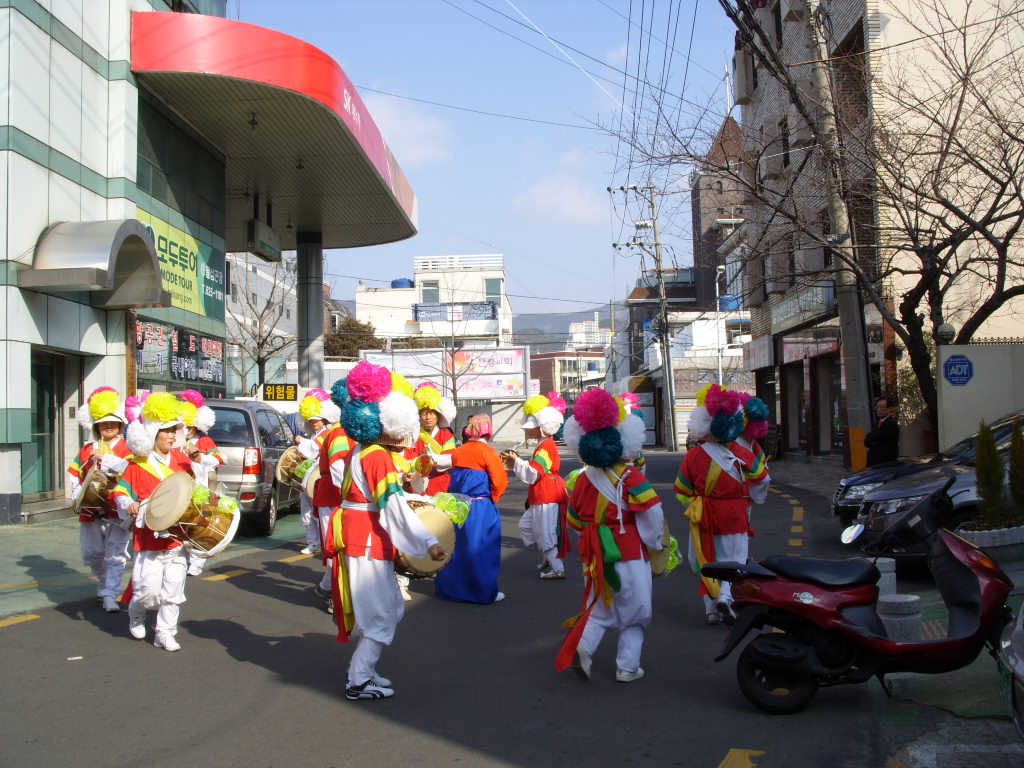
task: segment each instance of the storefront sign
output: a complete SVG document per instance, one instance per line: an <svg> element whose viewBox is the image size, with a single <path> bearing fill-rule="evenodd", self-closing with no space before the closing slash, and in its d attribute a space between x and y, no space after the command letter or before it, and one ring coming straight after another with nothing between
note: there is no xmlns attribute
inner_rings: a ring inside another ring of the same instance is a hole
<svg viewBox="0 0 1024 768"><path fill-rule="evenodd" d="M749 370L756 370L774 366L774 349L773 338L771 334L757 337L743 345L744 367Z"/></svg>
<svg viewBox="0 0 1024 768"><path fill-rule="evenodd" d="M263 384L263 399L267 401L293 401L297 400L298 388L296 384Z"/></svg>
<svg viewBox="0 0 1024 768"><path fill-rule="evenodd" d="M824 281L798 290L776 302L770 309L773 334L804 324L824 315L833 313L835 305L835 294L833 281Z"/></svg>
<svg viewBox="0 0 1024 768"><path fill-rule="evenodd" d="M224 384L224 340L197 334L188 329L138 318L135 322L137 377L187 382L208 382L214 384Z"/></svg>
<svg viewBox="0 0 1024 768"><path fill-rule="evenodd" d="M153 236L159 261L163 287L172 295L172 306L220 321L224 321L225 263L224 254L201 242L187 233L144 211L137 210L136 218L144 224Z"/></svg>

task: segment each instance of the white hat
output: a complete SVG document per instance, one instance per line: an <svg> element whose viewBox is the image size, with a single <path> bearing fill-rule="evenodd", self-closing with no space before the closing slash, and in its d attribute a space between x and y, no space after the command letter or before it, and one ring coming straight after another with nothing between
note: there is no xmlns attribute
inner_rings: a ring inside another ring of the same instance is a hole
<svg viewBox="0 0 1024 768"><path fill-rule="evenodd" d="M174 447L180 447L184 442L184 422L181 416L180 402L176 396L167 392L156 392L149 395L144 402L139 420L135 421L130 424L126 433L126 442L133 455L140 458L148 457L153 450L158 432L168 428L178 428Z"/></svg>
<svg viewBox="0 0 1024 768"><path fill-rule="evenodd" d="M540 428L541 432L547 435L555 435L563 424L566 402L555 392L549 392L547 396L541 395L536 395L527 399L523 406L524 418L520 425L525 429Z"/></svg>
<svg viewBox="0 0 1024 768"><path fill-rule="evenodd" d="M87 399L86 403L79 408L76 415L81 426L93 433L94 437L98 437L98 424L105 422L118 422L126 425L128 421L125 415L124 405L117 391L109 387L100 387L93 391Z"/></svg>
<svg viewBox="0 0 1024 768"><path fill-rule="evenodd" d="M428 409L434 411L438 416L438 424L442 427L450 429L456 418L456 408L451 400L443 396L438 388L431 381L418 385L414 392L414 398L418 410Z"/></svg>

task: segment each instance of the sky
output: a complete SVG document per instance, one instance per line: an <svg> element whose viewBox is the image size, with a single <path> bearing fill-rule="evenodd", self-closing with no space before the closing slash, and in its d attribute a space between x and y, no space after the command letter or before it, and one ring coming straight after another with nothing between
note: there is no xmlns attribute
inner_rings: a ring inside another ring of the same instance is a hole
<svg viewBox="0 0 1024 768"><path fill-rule="evenodd" d="M653 267L637 250L611 248L634 235L634 220L647 216L635 194L607 193L607 188L648 182L641 170L628 170L629 147L607 129L626 131L645 120L635 98L636 75L684 99L678 126L686 129L688 111L706 107L714 116L726 113L725 67L732 54L733 30L715 0L445 0L228 0L227 16L287 33L317 46L336 60L356 87L416 193L419 206L419 234L405 241L367 248L326 251L325 277L337 299L352 299L359 279L374 287L386 287L393 278L412 277L414 256L504 254L507 288L514 314L572 312L624 300L642 267ZM659 216L667 260L682 266L690 264L689 206L679 206L680 195ZM686 178L689 169L680 165L677 181Z"/></svg>

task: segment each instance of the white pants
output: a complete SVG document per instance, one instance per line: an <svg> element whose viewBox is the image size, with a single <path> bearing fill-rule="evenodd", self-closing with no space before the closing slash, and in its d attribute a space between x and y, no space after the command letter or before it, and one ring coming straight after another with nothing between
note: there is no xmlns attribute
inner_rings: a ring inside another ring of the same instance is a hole
<svg viewBox="0 0 1024 768"><path fill-rule="evenodd" d="M155 630L157 634L176 635L180 604L186 601L184 593L187 565L187 556L182 545L166 551L145 551L138 554L133 570L133 595L128 610L130 621L143 620L146 610L158 610Z"/></svg>
<svg viewBox="0 0 1024 768"><path fill-rule="evenodd" d="M715 535L715 561L730 561L742 563L746 563L749 555L749 534L745 533L729 534ZM731 582L721 580L719 599L732 601ZM705 594L703 598L706 613L716 613L715 600ZM689 543L689 559L691 563L696 563L696 557L692 537Z"/></svg>
<svg viewBox="0 0 1024 768"><path fill-rule="evenodd" d="M563 569L563 564L557 557L558 544L557 539L557 533L559 521L559 506L556 502L545 504L536 504L529 506L519 520L519 527L521 538L526 546L536 545L538 549L549 565L552 570L559 571Z"/></svg>
<svg viewBox="0 0 1024 768"><path fill-rule="evenodd" d="M90 568L98 581L97 594L101 597L109 596L116 599L122 591L121 586L125 569L130 556L128 548L131 532L120 526L114 520L100 519L90 522L80 523L80 548L84 564Z"/></svg>
<svg viewBox="0 0 1024 768"><path fill-rule="evenodd" d="M330 535L329 527L330 525L330 517L333 510L331 507L321 506L317 508L318 514L319 527L314 529L320 545L323 551L326 551L326 543ZM320 588L325 591L330 592L331 588L332 570L330 561L328 561L323 575L319 584Z"/></svg>
<svg viewBox="0 0 1024 768"><path fill-rule="evenodd" d="M639 667L644 635L652 616L652 576L649 562L643 560L619 561L614 567L621 583L621 590L615 594L611 606L606 606L603 600L599 599L592 612L580 639L579 647L593 656L607 630L612 629L619 631L616 659L618 669L634 673Z"/></svg>
<svg viewBox="0 0 1024 768"><path fill-rule="evenodd" d="M300 503L300 521L305 528L307 546L312 549L320 549L321 545L319 525L314 522L317 518L313 518L313 505L311 500L304 493L300 493L299 497Z"/></svg>
<svg viewBox="0 0 1024 768"><path fill-rule="evenodd" d="M376 666L384 647L391 644L398 624L404 614L404 602L398 586L393 562L374 559L368 556L356 557L346 556L355 620L353 636L358 638L348 669L348 686L359 686L376 675Z"/></svg>

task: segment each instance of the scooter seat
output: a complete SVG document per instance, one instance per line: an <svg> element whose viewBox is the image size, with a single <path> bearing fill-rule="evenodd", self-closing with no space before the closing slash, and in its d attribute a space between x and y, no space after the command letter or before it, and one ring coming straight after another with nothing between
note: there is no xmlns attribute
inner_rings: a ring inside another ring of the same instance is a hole
<svg viewBox="0 0 1024 768"><path fill-rule="evenodd" d="M844 560L813 559L809 558L776 555L768 557L760 561L763 566L777 573L792 579L807 581L828 587L838 587L877 583L880 573L876 566L868 560L861 558Z"/></svg>

